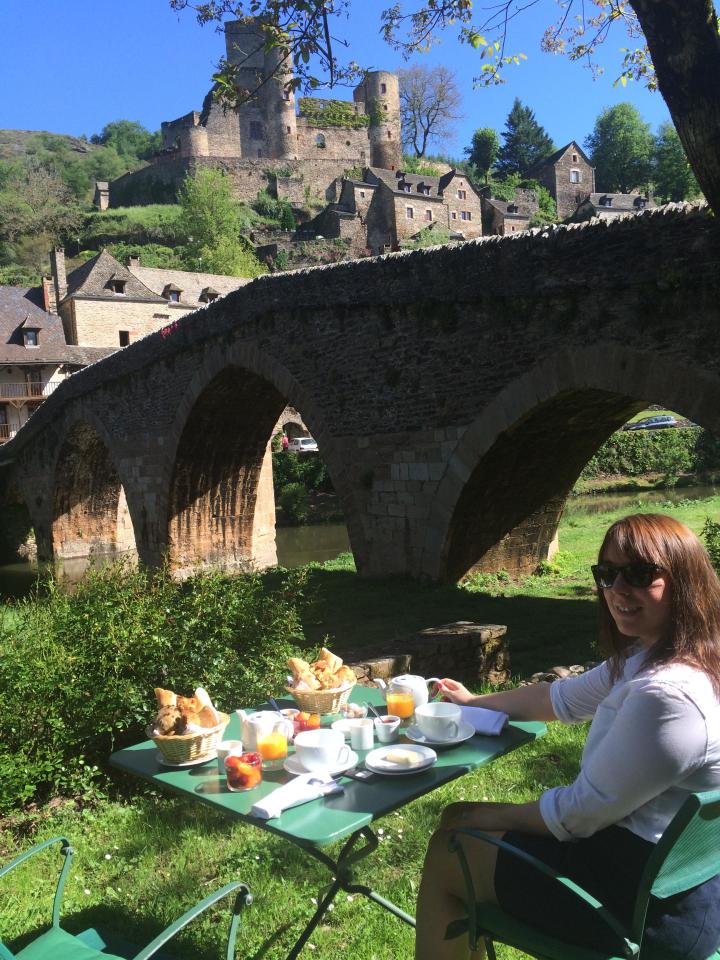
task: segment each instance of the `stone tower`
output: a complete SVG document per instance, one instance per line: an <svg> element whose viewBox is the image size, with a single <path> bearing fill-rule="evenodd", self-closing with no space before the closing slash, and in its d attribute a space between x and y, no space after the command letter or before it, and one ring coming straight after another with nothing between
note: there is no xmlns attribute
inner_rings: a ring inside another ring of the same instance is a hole
<svg viewBox="0 0 720 960"><path fill-rule="evenodd" d="M397 75L384 71L372 71L367 74L364 81L354 90L354 100L364 102L366 112L371 118L369 129L370 147L371 154L370 165L391 170L401 169L402 163L402 148L400 134L400 115L399 82Z"/></svg>
<svg viewBox="0 0 720 960"><path fill-rule="evenodd" d="M252 22L228 21L224 24L227 60L238 67L238 86L248 90L259 89L256 99L242 106L239 113L240 124L241 156L250 158L293 159L297 156L297 134L294 95L283 90L284 82L292 75L292 63L282 64L282 53L276 49L265 53L262 33Z"/></svg>

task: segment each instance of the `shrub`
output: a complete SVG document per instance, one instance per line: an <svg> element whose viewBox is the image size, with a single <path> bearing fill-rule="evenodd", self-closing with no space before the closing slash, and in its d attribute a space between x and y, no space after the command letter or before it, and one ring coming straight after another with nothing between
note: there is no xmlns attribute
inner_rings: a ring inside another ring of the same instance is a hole
<svg viewBox="0 0 720 960"><path fill-rule="evenodd" d="M284 575L273 592L266 591L263 581L256 573L231 577L213 571L179 583L164 571L151 578L147 572L122 564L90 572L71 595L49 580L46 597L37 596L16 606L13 619L0 622L0 686L5 700L0 718L0 811L52 792L86 793L101 774L97 768L116 747L142 739L144 727L153 716L153 688L157 686L190 692L198 685L206 686L218 707L227 711L260 700L283 685L287 658L303 638L299 614L304 573L296 570Z"/></svg>
<svg viewBox="0 0 720 960"><path fill-rule="evenodd" d="M308 512L308 494L307 490L303 484L298 482L291 482L282 487L280 494L279 501L281 507L288 519L293 523L300 523L306 519Z"/></svg>
<svg viewBox="0 0 720 960"><path fill-rule="evenodd" d="M707 517L701 532L708 553L712 564L716 571L720 574L720 523L714 521Z"/></svg>
<svg viewBox="0 0 720 960"><path fill-rule="evenodd" d="M650 472L659 472L670 476L683 472L712 468L720 465L720 444L701 429L668 429L652 431L632 431L615 433L598 450L586 465L581 475L582 480L604 474L615 474L635 476Z"/></svg>

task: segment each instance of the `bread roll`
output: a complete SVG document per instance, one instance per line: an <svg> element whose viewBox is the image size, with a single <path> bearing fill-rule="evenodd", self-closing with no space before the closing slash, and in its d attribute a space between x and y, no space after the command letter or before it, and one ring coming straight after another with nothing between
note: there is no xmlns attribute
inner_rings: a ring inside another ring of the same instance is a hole
<svg viewBox="0 0 720 960"><path fill-rule="evenodd" d="M349 683L353 684L357 682L357 678L355 672L351 667L344 665L337 672L335 676L339 686Z"/></svg>
<svg viewBox="0 0 720 960"><path fill-rule="evenodd" d="M305 675L310 673L310 665L303 659L295 657L290 657L288 660L288 665L291 670L296 681Z"/></svg>
<svg viewBox="0 0 720 960"><path fill-rule="evenodd" d="M157 687L154 690L158 705L160 708L169 706L173 707L176 705L177 697L175 693L169 690Z"/></svg>
<svg viewBox="0 0 720 960"><path fill-rule="evenodd" d="M337 673L343 665L343 660L339 657L331 652L327 648L323 647L320 653L320 661L325 664L327 669L332 673Z"/></svg>
<svg viewBox="0 0 720 960"><path fill-rule="evenodd" d="M220 719L216 710L210 705L204 705L200 711L195 714L192 722L198 726L207 729L215 727L218 725Z"/></svg>
<svg viewBox="0 0 720 960"><path fill-rule="evenodd" d="M195 696L191 697L187 697L177 696L177 706L181 713L189 720L192 715L199 713L202 708L202 705Z"/></svg>

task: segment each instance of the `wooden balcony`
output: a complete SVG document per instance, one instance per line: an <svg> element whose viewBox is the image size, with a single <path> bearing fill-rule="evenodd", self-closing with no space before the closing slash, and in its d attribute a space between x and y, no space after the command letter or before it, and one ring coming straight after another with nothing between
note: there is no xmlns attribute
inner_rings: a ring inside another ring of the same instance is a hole
<svg viewBox="0 0 720 960"><path fill-rule="evenodd" d="M0 382L0 401L21 402L28 400L41 400L47 398L57 387L63 381L31 382L24 381L22 382Z"/></svg>
<svg viewBox="0 0 720 960"><path fill-rule="evenodd" d="M18 428L16 426L6 423L0 423L0 444L5 442L13 437L16 433Z"/></svg>

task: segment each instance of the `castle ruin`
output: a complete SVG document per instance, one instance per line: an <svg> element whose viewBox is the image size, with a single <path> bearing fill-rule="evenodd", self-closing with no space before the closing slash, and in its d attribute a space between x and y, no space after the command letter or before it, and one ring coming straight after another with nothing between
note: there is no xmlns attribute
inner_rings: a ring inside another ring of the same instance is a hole
<svg viewBox="0 0 720 960"><path fill-rule="evenodd" d="M350 168L371 166L392 170L400 169L401 157L399 88L397 75L383 71L370 71L353 92L353 101L299 98L286 88L292 69L282 67L280 50L266 51L262 35L253 22L229 21L224 24L227 60L238 69L238 88L258 92L237 110L227 108L215 97L215 88L207 94L201 111L192 111L177 119L162 123L163 150L146 168L123 176L110 184L110 205L173 201L176 189L185 176L207 166L220 168L231 177L238 200L252 200L268 180L268 171L275 171L279 195L299 204L310 196L326 200L336 199L335 180Z"/></svg>

